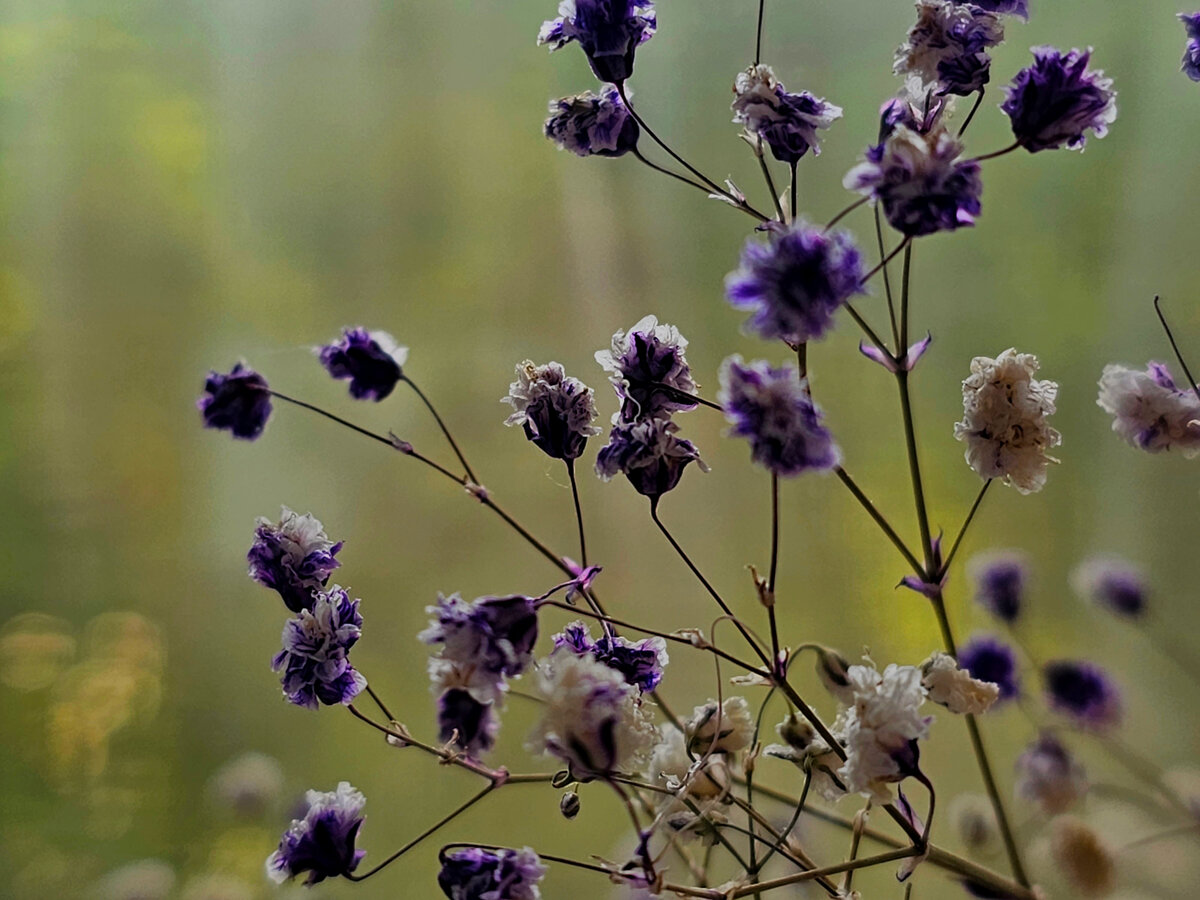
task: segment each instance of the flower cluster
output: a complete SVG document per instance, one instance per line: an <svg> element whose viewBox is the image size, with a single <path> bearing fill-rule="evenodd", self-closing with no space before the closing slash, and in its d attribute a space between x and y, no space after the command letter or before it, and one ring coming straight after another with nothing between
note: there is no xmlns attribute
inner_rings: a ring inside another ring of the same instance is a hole
<svg viewBox="0 0 1200 900"><path fill-rule="evenodd" d="M549 107L550 116L544 126L546 137L563 149L582 157L593 156L617 157L636 149L640 129L615 88L606 85L597 93L587 91L580 94L551 101Z"/></svg>
<svg viewBox="0 0 1200 900"><path fill-rule="evenodd" d="M1112 80L1104 77L1102 72L1088 69L1091 51L1072 50L1066 54L1052 47L1035 47L1035 63L1018 74L1010 85L1001 108L1009 117L1013 133L1018 144L1031 152L1060 148L1083 149L1089 130L1098 138L1104 137L1117 114L1116 93L1112 89Z"/></svg>
<svg viewBox="0 0 1200 900"><path fill-rule="evenodd" d="M278 523L273 524L265 518L259 518L256 524L255 539L247 555L250 577L262 585L279 593L288 609L295 613L311 606L313 594L325 587L333 571L341 565L335 557L344 543L330 541L320 521L310 514L300 515L284 506Z"/></svg>
<svg viewBox="0 0 1200 900"><path fill-rule="evenodd" d="M961 665L950 655L939 651L931 655L921 666L922 684L926 689L928 699L957 713L979 715L988 710L999 698L1001 691L999 685L975 676L975 672L966 664Z"/></svg>
<svg viewBox="0 0 1200 900"><path fill-rule="evenodd" d="M285 624L282 637L283 649L272 659L272 670L282 672L282 686L285 697L294 704L312 709L325 705L348 704L366 688L366 679L350 664L348 653L361 636L362 618L358 611L360 601L351 598L343 588L335 586L328 590L314 593L311 607L303 609Z"/></svg>
<svg viewBox="0 0 1200 900"><path fill-rule="evenodd" d="M1058 386L1053 381L1034 379L1040 365L1033 354L1018 353L1010 348L995 358L977 357L972 360L970 377L963 381L964 419L955 425L955 438L968 444L965 454L968 465L983 479L1000 478L1023 494L1039 491L1045 486L1048 464L1054 459L1046 452L1061 443L1061 434L1048 424L1046 417L1054 412Z"/></svg>
<svg viewBox="0 0 1200 900"><path fill-rule="evenodd" d="M1072 586L1081 597L1124 617L1137 618L1145 612L1148 592L1145 577L1139 570L1124 560L1106 557L1096 557L1083 562L1072 574Z"/></svg>
<svg viewBox="0 0 1200 900"><path fill-rule="evenodd" d="M1188 39L1186 43L1181 66L1181 70L1193 81L1200 81L1200 11L1191 14L1183 13L1179 14L1179 18L1184 25Z"/></svg>
<svg viewBox="0 0 1200 900"><path fill-rule="evenodd" d="M510 426L521 425L527 438L550 457L570 461L579 457L583 452L587 439L601 432L592 424L597 416L593 391L577 379L567 376L559 363L552 362L539 366L527 360L516 366L517 381L512 383L508 394L502 401L512 406L514 411L504 422Z"/></svg>
<svg viewBox="0 0 1200 900"><path fill-rule="evenodd" d="M1123 711L1119 690L1105 671L1097 665L1086 661L1060 660L1045 664L1043 671L1047 702L1050 708L1063 715L1082 728L1099 732L1109 731L1121 721Z"/></svg>
<svg viewBox="0 0 1200 900"><path fill-rule="evenodd" d="M959 649L958 659L959 665L968 672L974 679L995 685L998 690L997 703L1016 698L1020 693L1020 687L1016 657L1011 647L994 637L984 635L972 638Z"/></svg>
<svg viewBox="0 0 1200 900"><path fill-rule="evenodd" d="M743 125L747 134L766 143L775 159L793 165L811 149L814 155L820 155L818 130L828 129L842 114L842 109L807 92L787 92L769 65L759 64L737 74L734 88L735 98L732 105L735 123Z"/></svg>
<svg viewBox="0 0 1200 900"><path fill-rule="evenodd" d="M653 637L634 642L606 631L599 639L592 639L588 626L579 620L569 624L558 634L553 637L554 646L580 656L588 656L616 670L630 684L638 688L643 693L655 690L661 681L669 658L664 640L659 637Z"/></svg>
<svg viewBox="0 0 1200 900"><path fill-rule="evenodd" d="M579 42L595 75L602 81L621 84L632 74L636 48L651 38L658 26L653 4L647 0L561 0L558 17L543 24L538 36L538 43L548 45L553 52L572 42Z"/></svg>
<svg viewBox="0 0 1200 900"><path fill-rule="evenodd" d="M369 331L361 327L345 328L342 337L334 343L318 348L316 352L321 363L334 379L350 381L349 388L351 396L357 399L368 399L378 402L390 395L402 377L402 367L407 360L408 348L399 345L390 334L380 331Z"/></svg>
<svg viewBox="0 0 1200 900"><path fill-rule="evenodd" d="M983 607L1003 622L1011 624L1017 620L1024 605L1028 579L1028 564L1025 555L1017 551L996 551L976 556L969 565L969 573L975 586L975 599Z"/></svg>
<svg viewBox="0 0 1200 900"><path fill-rule="evenodd" d="M252 441L260 436L272 411L269 387L264 377L240 361L226 374L211 371L204 385L205 392L197 402L205 427L230 431L234 437Z"/></svg>
<svg viewBox="0 0 1200 900"><path fill-rule="evenodd" d="M1003 27L997 15L973 3L961 3L954 0L917 0L917 20L908 33L907 40L897 51L894 69L898 75L917 75L927 84L936 85L939 93L965 96L982 89L989 82L991 60L986 51L1003 41Z"/></svg>
<svg viewBox="0 0 1200 900"><path fill-rule="evenodd" d="M466 847L442 854L438 883L448 900L540 900L541 894L538 886L546 870L539 857L530 849L514 850L500 848Z"/></svg>
<svg viewBox="0 0 1200 900"><path fill-rule="evenodd" d="M312 885L329 878L352 874L366 853L355 848L356 840L364 820L362 812L366 797L343 780L332 792L308 791L306 797L307 809L303 817L293 821L281 840L279 847L266 861L267 876L274 882L281 883L308 872L306 883Z"/></svg>
<svg viewBox="0 0 1200 900"><path fill-rule="evenodd" d="M1105 366L1099 384L1098 405L1113 417L1112 429L1132 446L1153 453L1176 449L1188 458L1200 454L1200 399L1192 388L1182 389L1177 385L1167 366L1161 363L1150 362L1144 372L1116 364Z"/></svg>

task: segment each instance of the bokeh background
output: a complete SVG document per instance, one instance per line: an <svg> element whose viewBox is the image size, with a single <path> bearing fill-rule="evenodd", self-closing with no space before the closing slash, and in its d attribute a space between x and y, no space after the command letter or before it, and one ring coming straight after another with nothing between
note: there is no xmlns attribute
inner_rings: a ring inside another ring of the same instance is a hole
<svg viewBox="0 0 1200 900"><path fill-rule="evenodd" d="M782 358L777 348L743 336L721 292L750 220L628 160L581 160L555 150L540 134L547 99L594 85L575 47L551 57L533 39L552 2L508 2L8 0L0 10L0 499L4 579L0 600L0 897L104 897L122 877L191 900L272 897L261 871L302 790L349 780L369 796L364 846L378 860L474 791L472 777L388 746L337 708L311 713L283 703L269 665L284 617L281 605L244 576L253 519L287 506L316 514L345 546L340 580L365 599L357 665L418 734L432 734L425 650L414 638L437 591L541 593L557 574L482 508L424 469L311 415L282 408L257 444L202 430L194 406L205 371L245 357L277 386L450 459L430 420L405 390L378 406L354 403L309 352L349 323L388 330L411 348L409 374L434 398L495 496L563 553L574 547L565 474L500 422L514 363L555 358L596 387L604 417L616 406L591 355L649 312L683 329L696 375L709 395L727 353ZM1113 133L1080 153L1015 154L986 164L984 214L975 229L922 241L915 256L915 326L936 339L915 380L921 448L935 521L953 532L979 487L951 434L970 357L1014 347L1040 355L1045 376L1060 381L1061 462L1040 495L993 489L964 550L1023 547L1036 577L1022 637L1036 656L1089 656L1120 674L1128 709L1123 739L1168 769L1197 762L1197 690L1146 634L1168 635L1195 656L1197 469L1185 459L1136 453L1117 439L1094 399L1102 365L1167 357L1149 301L1161 292L1185 347L1200 362L1195 246L1200 229L1200 88L1177 72L1183 37L1173 4L1032 0L1032 22L1013 22L992 70L999 85L1027 61L1029 45L1090 46L1121 92ZM916 594L895 591L901 561L835 480L816 477L786 484L779 610L786 642L819 641L884 661L917 662L938 645L934 619ZM840 181L875 132L877 106L897 88L889 62L913 15L905 0L769 3L764 55L789 87L809 89L845 107L820 155L801 164L802 209L823 220L848 202ZM641 52L632 86L643 115L710 174L731 176L765 206L756 168L729 119L729 84L753 54L754 0L661 0L659 34ZM714 471L689 471L662 515L733 605L761 627L745 565L768 561L768 482L715 416L698 410L683 419ZM629 485L594 481L585 467L581 493L608 605L662 628L709 624L712 606L659 536ZM850 322L811 352L814 381L852 472L907 536L915 533L893 383L858 354ZM444 837L531 845L570 855L621 855L620 811L600 787L585 788L581 818L565 825L552 790L513 786L447 829ZM1070 569L1093 552L1121 553L1151 576L1155 614L1143 631L1091 612L1067 587ZM1121 858L1123 897L1192 897L1200 861L1194 836ZM307 897L433 897L436 838L367 884L321 885ZM942 715L924 753L944 799L980 787L962 724ZM664 695L685 711L716 692L711 662L675 652ZM1034 732L1020 710L1008 707L984 724L1007 793L1013 758ZM1084 811L1116 845L1156 827L1140 812L1092 799ZM514 697L495 758L522 772L542 767L520 749L535 711ZM992 628L958 570L948 597L959 636ZM1009 142L993 89L969 133L972 153ZM546 896L609 897L611 885L557 868L546 881ZM812 826L805 831L818 858L842 858L845 834ZM913 896L958 897L962 890L926 866ZM856 881L870 898L901 896L889 868ZM1039 875L1037 816L1009 800ZM1086 741L1079 748L1100 780L1133 783ZM762 777L795 791L799 778L780 764ZM846 221L868 243L872 219L864 208ZM947 816L934 839L962 846ZM880 294L860 305L879 321Z"/></svg>

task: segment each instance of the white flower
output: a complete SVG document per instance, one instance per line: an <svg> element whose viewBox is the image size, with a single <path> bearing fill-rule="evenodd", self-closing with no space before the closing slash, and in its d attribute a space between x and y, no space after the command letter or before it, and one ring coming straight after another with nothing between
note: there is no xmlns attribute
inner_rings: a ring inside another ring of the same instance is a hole
<svg viewBox="0 0 1200 900"><path fill-rule="evenodd" d="M1188 458L1200 455L1200 400L1193 391L1178 389L1165 365L1151 362L1145 371L1137 370L1114 364L1105 366L1099 384L1100 390L1097 404L1115 418L1111 428L1132 446L1154 453L1177 448Z"/></svg>
<svg viewBox="0 0 1200 900"><path fill-rule="evenodd" d="M1061 443L1061 435L1047 423L1046 416L1055 413L1056 383L1032 378L1040 366L1034 355L1015 352L1011 347L996 358L977 357L972 360L970 377L963 381L964 420L955 424L955 437L967 443L965 458L972 469L985 479L1000 478L1023 494L1037 491L1044 487L1048 463L1055 460L1046 452Z"/></svg>
<svg viewBox="0 0 1200 900"><path fill-rule="evenodd" d="M733 753L750 745L754 731L754 719L748 704L743 697L736 696L726 698L719 707L715 699L695 708L690 718L684 723L688 738L688 746L694 754L717 753Z"/></svg>
<svg viewBox="0 0 1200 900"><path fill-rule="evenodd" d="M455 689L466 691L476 702L483 704L501 703L507 687L504 679L482 666L477 666L468 661L461 661L442 656L429 658L428 671L431 681L431 692L440 696L444 691Z"/></svg>
<svg viewBox="0 0 1200 900"><path fill-rule="evenodd" d="M991 707L999 697L999 687L993 683L974 679L968 670L959 667L954 658L942 652L935 652L922 665L922 684L927 689L929 699L959 714L981 714Z"/></svg>
<svg viewBox="0 0 1200 900"><path fill-rule="evenodd" d="M833 802L846 794L830 775L841 765L841 760L825 741L817 737L813 726L797 714L793 713L776 726L776 731L786 743L767 745L763 750L764 755L790 761L801 769L811 773L811 787L827 800Z"/></svg>
<svg viewBox="0 0 1200 900"><path fill-rule="evenodd" d="M538 687L545 700L542 719L526 744L531 752L553 755L569 765L573 775L583 780L616 772L643 769L660 736L640 698L639 690L626 682L620 673L589 656L558 653L544 661L538 671Z"/></svg>
<svg viewBox="0 0 1200 900"><path fill-rule="evenodd" d="M758 123L778 118L777 107L778 103L777 90L779 83L772 68L765 64L758 64L738 73L735 80L734 88L735 98L731 107L735 114L733 121L738 124L745 124L751 132L757 131Z"/></svg>
<svg viewBox="0 0 1200 900"><path fill-rule="evenodd" d="M663 781L681 796L699 800L712 800L726 796L731 782L730 762L725 754L702 755L694 759L688 756L683 735L675 728L665 733L653 751L647 773L652 781Z"/></svg>
<svg viewBox="0 0 1200 900"><path fill-rule="evenodd" d="M882 803L891 802L892 794L887 785L901 780L912 772L916 761L912 742L927 736L930 720L919 713L927 692L921 683L921 673L916 667L891 664L881 674L871 666L851 666L847 672L855 702L841 712L833 730L846 747L847 759L837 772L848 792L862 794Z"/></svg>

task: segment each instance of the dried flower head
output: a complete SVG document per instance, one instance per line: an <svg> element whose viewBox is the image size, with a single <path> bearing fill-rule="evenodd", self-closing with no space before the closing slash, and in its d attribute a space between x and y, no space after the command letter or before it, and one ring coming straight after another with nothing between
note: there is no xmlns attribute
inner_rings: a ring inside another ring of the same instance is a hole
<svg viewBox="0 0 1200 900"><path fill-rule="evenodd" d="M698 450L691 442L677 437L678 425L662 419L646 419L628 424L617 424L611 429L608 442L597 454L596 472L606 482L620 472L625 475L638 493L656 499L677 486L687 465L695 461L702 471L708 471L708 467L700 458Z"/></svg>
<svg viewBox="0 0 1200 900"><path fill-rule="evenodd" d="M364 820L362 812L366 797L343 780L333 792L308 791L306 798L308 808L303 818L293 820L278 848L266 861L267 876L274 882L281 883L308 872L307 885L315 884L327 878L343 876L354 872L366 852L355 848L356 839Z"/></svg>
<svg viewBox="0 0 1200 900"><path fill-rule="evenodd" d="M714 753L733 753L748 747L752 741L754 730L754 718L749 706L743 696L726 697L722 703L712 700L694 708L693 712L683 724L689 752L695 755Z"/></svg>
<svg viewBox="0 0 1200 900"><path fill-rule="evenodd" d="M922 665L922 685L926 688L928 699L959 714L983 714L996 702L1000 694L999 685L976 679L966 667L960 668L954 657L942 652L934 652Z"/></svg>
<svg viewBox="0 0 1200 900"><path fill-rule="evenodd" d="M1028 559L1023 552L1010 550L998 550L974 556L968 566L968 573L975 586L975 598L978 603L1005 623L1011 624L1017 620L1023 607L1028 579Z"/></svg>
<svg viewBox="0 0 1200 900"><path fill-rule="evenodd" d="M628 683L635 686L643 693L653 691L662 680L665 668L669 661L665 640L659 637L652 637L637 641L630 641L625 638L605 633L598 639L593 640L587 625L580 620L569 624L558 634L553 637L554 647L580 655L588 655L620 673Z"/></svg>
<svg viewBox="0 0 1200 900"><path fill-rule="evenodd" d="M889 223L905 235L915 237L972 225L981 211L982 184L979 163L961 159L962 145L942 127L935 127L924 134L897 122L881 145L870 149L864 162L849 171L844 180L845 187L868 196L880 204Z"/></svg>
<svg viewBox="0 0 1200 900"><path fill-rule="evenodd" d="M1161 363L1150 362L1145 372L1114 364L1105 366L1099 383L1100 389L1097 404L1113 417L1112 429L1132 446L1153 453L1176 449L1189 458L1200 453L1200 399L1193 390L1178 387L1167 366Z"/></svg>
<svg viewBox="0 0 1200 900"><path fill-rule="evenodd" d="M344 544L329 540L320 521L310 514L300 515L283 506L278 524L263 518L257 519L254 541L247 555L250 577L259 583L278 592L289 610L296 613L311 606L313 593L324 588L334 570L341 566L335 557Z"/></svg>
<svg viewBox="0 0 1200 900"><path fill-rule="evenodd" d="M580 94L550 101L549 108L550 115L544 126L545 135L559 147L582 157L592 156L615 157L623 155L636 147L641 130L614 87L605 84L598 93L587 91Z"/></svg>
<svg viewBox="0 0 1200 900"><path fill-rule="evenodd" d="M636 48L653 36L657 23L653 3L648 0L562 0L558 7L559 17L543 24L538 36L538 44L547 44L553 52L574 41L580 44L595 75L603 82L622 83L632 74Z"/></svg>
<svg viewBox="0 0 1200 900"><path fill-rule="evenodd" d="M442 692L437 699L436 709L439 741L452 744L469 757L477 759L493 747L500 722L495 714L495 701L481 702L471 691L462 687L450 687Z"/></svg>
<svg viewBox="0 0 1200 900"><path fill-rule="evenodd" d="M971 0L972 3L982 9L999 14L1010 14L1028 20L1027 0Z"/></svg>
<svg viewBox="0 0 1200 900"><path fill-rule="evenodd" d="M1016 698L1020 694L1017 663L1015 655L1011 647L994 637L986 635L980 635L972 638L960 647L958 657L959 665L970 673L972 677L995 685L999 691L997 703Z"/></svg>
<svg viewBox="0 0 1200 900"><path fill-rule="evenodd" d="M1087 794L1088 782L1083 767L1057 738L1048 732L1042 734L1016 760L1016 790L1019 795L1037 803L1046 815L1061 813Z"/></svg>
<svg viewBox="0 0 1200 900"><path fill-rule="evenodd" d="M803 220L798 220L765 243L750 238L743 247L739 268L726 277L726 295L735 308L749 310L753 314L744 327L767 340L782 338L793 345L822 338L832 328L834 314L852 295L863 293L861 256L848 231L828 232Z"/></svg>
<svg viewBox="0 0 1200 900"><path fill-rule="evenodd" d="M197 402L205 427L230 431L234 437L253 441L261 434L272 411L268 384L264 377L241 362L237 362L227 375L211 371L205 382L205 392Z"/></svg>
<svg viewBox="0 0 1200 900"><path fill-rule="evenodd" d="M1003 27L997 15L973 3L962 3L955 0L917 0L917 20L908 33L907 40L896 52L894 70L897 75L917 75L925 84L936 85L939 93L966 96L983 88L989 81L991 60L986 50L1002 42L1004 35Z"/></svg>
<svg viewBox="0 0 1200 900"><path fill-rule="evenodd" d="M1119 724L1123 713L1120 694L1115 684L1104 670L1095 664L1085 661L1059 660L1044 665L1043 672L1048 705L1055 711L1067 717L1080 727L1099 732L1109 731Z"/></svg>
<svg viewBox="0 0 1200 900"><path fill-rule="evenodd" d="M1051 822L1050 852L1058 870L1082 898L1096 898L1108 896L1116 889L1116 865L1113 853L1105 844L1096 831L1075 817L1063 816Z"/></svg>
<svg viewBox="0 0 1200 900"><path fill-rule="evenodd" d="M531 752L549 754L567 764L573 776L582 781L605 777L621 771L635 771L644 767L659 736L648 711L641 704L639 691L614 669L590 657L560 652L552 655L538 667L538 688L544 700L542 719L527 743Z"/></svg>
<svg viewBox="0 0 1200 900"><path fill-rule="evenodd" d="M1134 618L1141 616L1145 611L1148 591L1144 574L1136 567L1127 561L1113 557L1094 557L1080 564L1071 575L1071 585L1080 597L1103 607L1120 616Z"/></svg>
<svg viewBox="0 0 1200 900"><path fill-rule="evenodd" d="M614 334L610 350L596 351L595 359L607 373L621 403L620 421L628 423L647 418L665 418L679 411L693 409L697 404L685 397L695 393L696 388L685 355L688 342L675 326L659 323L655 316L648 314L627 331L619 330Z"/></svg>
<svg viewBox="0 0 1200 900"><path fill-rule="evenodd" d="M281 796L284 785L284 776L279 761L263 753L251 752L241 755L229 761L214 773L208 784L208 790L214 802L239 817L250 819L260 817L273 808Z"/></svg>
<svg viewBox="0 0 1200 900"><path fill-rule="evenodd" d="M830 433L821 422L822 416L807 390L807 383L792 366L775 368L765 361L743 362L741 356L726 358L721 368L719 401L732 425L730 435L748 438L752 451L752 459L778 475L793 476L808 471L826 471L837 466L842 457Z"/></svg>
<svg viewBox="0 0 1200 900"><path fill-rule="evenodd" d="M315 593L311 609L306 608L285 624L282 637L283 649L272 659L272 670L283 672L281 681L284 695L293 704L315 709L320 705L349 704L367 685L366 679L349 663L348 654L361 635L362 618L358 611L360 600L351 600L346 590L335 585L327 591Z"/></svg>
<svg viewBox="0 0 1200 900"><path fill-rule="evenodd" d="M1089 130L1098 138L1104 137L1117 115L1116 92L1112 90L1112 80L1103 76L1103 72L1087 69L1091 52L1074 49L1066 54L1052 47L1034 47L1034 64L1020 71L1006 90L1007 97L1000 107L1010 118L1013 133L1018 143L1031 152L1060 148L1083 149Z"/></svg>
<svg viewBox="0 0 1200 900"><path fill-rule="evenodd" d="M349 390L353 398L380 401L390 395L402 376L402 366L407 361L408 348L399 345L391 335L382 331L368 331L362 327L344 328L341 338L333 343L316 349L319 360L333 378L350 381Z"/></svg>
<svg viewBox="0 0 1200 900"><path fill-rule="evenodd" d="M818 130L828 129L842 114L842 109L807 92L787 92L769 65L759 64L739 73L735 80L732 108L735 114L733 121L744 126L747 133L764 141L778 161L794 164L811 149L814 155L820 155Z"/></svg>
<svg viewBox="0 0 1200 900"><path fill-rule="evenodd" d="M467 603L458 593L446 596L439 593L437 604L425 609L431 615L430 626L418 635L418 639L428 644L443 644L442 658L496 675L512 677L526 671L532 659L532 650L538 634L537 610L533 599L523 595L496 597L486 596Z"/></svg>
<svg viewBox="0 0 1200 900"><path fill-rule="evenodd" d="M593 390L575 378L566 376L562 366L555 361L539 366L527 360L516 366L517 380L510 385L509 394L500 401L512 405L514 412L504 421L507 426L522 426L527 438L553 459L575 460L582 454L588 438L601 432L592 424L597 416Z"/></svg>
<svg viewBox="0 0 1200 900"><path fill-rule="evenodd" d="M977 357L972 360L970 376L963 381L964 419L955 425L955 438L968 444L965 456L969 466L984 479L1000 478L1023 494L1039 491L1045 486L1048 465L1053 459L1047 451L1061 443L1061 434L1048 424L1046 417L1054 412L1058 386L1055 382L1033 378L1039 367L1037 357L1010 348L995 358Z"/></svg>
<svg viewBox="0 0 1200 900"><path fill-rule="evenodd" d="M449 900L540 900L539 883L547 869L534 851L528 847L520 850L476 847L457 848L441 855L441 869L438 876L439 886Z"/></svg>
<svg viewBox="0 0 1200 900"><path fill-rule="evenodd" d="M1193 81L1200 81L1200 11L1189 14L1180 12L1179 17L1184 26L1188 39L1186 43L1181 66L1181 70Z"/></svg>

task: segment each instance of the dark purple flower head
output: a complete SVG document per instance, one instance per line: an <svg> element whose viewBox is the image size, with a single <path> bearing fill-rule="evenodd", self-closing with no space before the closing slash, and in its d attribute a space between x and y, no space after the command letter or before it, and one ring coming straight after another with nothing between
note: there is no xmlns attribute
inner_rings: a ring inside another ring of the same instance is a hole
<svg viewBox="0 0 1200 900"><path fill-rule="evenodd" d="M282 637L283 648L272 661L272 670L284 672L281 679L284 695L291 703L316 710L319 705L349 704L366 686L366 679L349 663L348 654L361 635L362 618L358 611L360 600L351 600L345 589L335 586L328 590L314 594L311 609L306 608L285 624Z"/></svg>
<svg viewBox="0 0 1200 900"><path fill-rule="evenodd" d="M323 589L331 574L341 564L334 558L343 545L329 540L320 521L309 514L300 515L284 506L277 525L262 517L257 520L254 541L247 555L250 577L264 586L277 591L292 612L297 613L311 605L313 592Z"/></svg>
<svg viewBox="0 0 1200 900"><path fill-rule="evenodd" d="M897 51L893 70L899 75L917 75L924 83L936 85L938 93L965 96L982 89L990 77L990 56L985 51L1003 41L1003 27L997 15L975 4L957 2L953 0L917 0L917 20L908 33L907 40Z"/></svg>
<svg viewBox="0 0 1200 900"><path fill-rule="evenodd" d="M848 232L840 231L828 232L799 219L765 244L753 239L747 241L741 254L740 267L726 278L726 294L732 306L753 312L745 327L767 340L780 338L793 344L819 339L831 329L836 311L854 294L863 293L861 256Z"/></svg>
<svg viewBox="0 0 1200 900"><path fill-rule="evenodd" d="M1016 789L1019 795L1038 803L1048 815L1061 813L1086 794L1088 785L1084 769L1063 744L1050 733L1043 733L1016 761L1017 782Z"/></svg>
<svg viewBox="0 0 1200 900"><path fill-rule="evenodd" d="M947 105L945 97L936 93L935 87L927 86L919 76L911 76L899 95L885 102L880 109L880 125L877 145L867 148L866 157L871 162L879 162L883 155L885 142L899 124L919 134L927 134L939 124Z"/></svg>
<svg viewBox="0 0 1200 900"><path fill-rule="evenodd" d="M1106 672L1097 665L1084 661L1060 660L1045 664L1043 671L1048 705L1055 711L1071 719L1080 727L1099 732L1106 731L1118 725L1122 717L1122 705L1118 689Z"/></svg>
<svg viewBox="0 0 1200 900"><path fill-rule="evenodd" d="M665 418L678 411L694 409L697 404L680 396L694 394L696 388L685 355L688 342L674 325L660 324L655 316L649 315L638 321L628 332L618 330L613 336L611 350L596 351L595 359L607 373L622 404L619 421L626 423L648 418Z"/></svg>
<svg viewBox="0 0 1200 900"><path fill-rule="evenodd" d="M437 717L439 740L444 743L453 742L456 747L468 756L477 759L493 747L499 722L495 714L495 704L491 702L481 702L466 688L451 688L444 691L437 699Z"/></svg>
<svg viewBox="0 0 1200 900"><path fill-rule="evenodd" d="M975 556L968 568L971 578L975 584L975 598L978 603L998 618L1010 625L1019 617L1024 601L1028 577L1028 564L1025 555L1016 551L998 551Z"/></svg>
<svg viewBox="0 0 1200 900"><path fill-rule="evenodd" d="M672 422L661 419L646 419L630 423L620 423L613 426L607 443L597 454L596 472L606 482L619 473L624 473L637 492L655 499L676 487L687 465L695 461L704 472L709 470L700 458L698 449L690 442L676 437L678 426Z"/></svg>
<svg viewBox="0 0 1200 900"><path fill-rule="evenodd" d="M868 151L866 160L848 172L843 182L847 188L864 194L882 204L884 213L891 225L908 236L915 237L972 225L981 210L982 185L979 163L960 159L963 146L941 127L923 134L898 123L883 144Z"/></svg>
<svg viewBox="0 0 1200 900"><path fill-rule="evenodd" d="M372 331L358 327L344 329L342 337L339 341L316 349L321 363L334 379L350 379L350 393L354 398L381 401L390 394L402 376L402 367L407 358L408 348L401 346L386 332Z"/></svg>
<svg viewBox="0 0 1200 900"><path fill-rule="evenodd" d="M535 852L528 848L520 850L465 847L440 854L441 869L438 876L439 886L449 900L540 900L541 895L538 884L547 870Z"/></svg>
<svg viewBox="0 0 1200 900"><path fill-rule="evenodd" d="M1086 561L1073 572L1071 580L1072 585L1081 598L1093 602L1121 616L1136 618L1145 611L1148 591L1143 573L1131 564L1121 559L1097 557Z"/></svg>
<svg viewBox="0 0 1200 900"><path fill-rule="evenodd" d="M578 95L552 100L549 105L550 117L545 121L545 135L562 149L568 150L581 157L596 156L616 157L623 155L636 147L639 136L639 127L613 86L605 85L598 94L588 91Z"/></svg>
<svg viewBox="0 0 1200 900"><path fill-rule="evenodd" d="M239 361L226 376L212 370L205 381L205 392L197 402L197 407L201 412L205 427L231 431L234 437L249 440L256 439L262 432L272 410L268 384L263 376Z"/></svg>
<svg viewBox="0 0 1200 900"><path fill-rule="evenodd" d="M774 368L765 361L743 362L741 356L726 358L721 368L719 401L731 426L730 434L750 440L753 460L779 475L792 476L807 471L826 471L840 464L840 452L828 430L821 423L822 415L793 366Z"/></svg>
<svg viewBox="0 0 1200 900"><path fill-rule="evenodd" d="M592 424L596 417L593 391L576 378L566 376L560 363L552 362L539 366L527 360L516 366L518 380L510 385L509 395L501 399L515 410L504 422L510 426L521 425L528 439L553 459L575 460L582 454L588 437L600 434L600 429Z"/></svg>
<svg viewBox="0 0 1200 900"><path fill-rule="evenodd" d="M628 683L636 687L643 693L653 691L662 680L665 667L669 661L664 639L653 637L634 642L619 636L610 636L606 633L596 640L592 639L587 625L579 620L567 625L563 631L553 637L555 649L562 648L579 656L588 655L620 673Z"/></svg>
<svg viewBox="0 0 1200 900"><path fill-rule="evenodd" d="M973 638L960 648L957 663L975 679L996 684L1000 690L998 703L1018 697L1020 690L1019 679L1015 654L1010 647L995 637L984 635Z"/></svg>
<svg viewBox="0 0 1200 900"><path fill-rule="evenodd" d="M266 860L267 876L279 885L298 875L308 872L307 885L313 885L325 879L347 875L354 872L366 852L355 848L356 839L364 820L362 809L365 804L365 797L347 782L340 782L334 792L307 791L306 799L308 807L303 818L294 820L283 836L278 849Z"/></svg>
<svg viewBox="0 0 1200 900"><path fill-rule="evenodd" d="M1066 54L1052 47L1034 47L1034 65L1020 71L1006 90L1007 97L1000 107L1010 117L1013 133L1019 144L1031 152L1066 147L1070 149L1082 148L1086 142L1086 132L1091 130L1098 139L1104 137L1118 114L1111 82L1101 71L1091 71L1087 68L1091 52L1074 49Z"/></svg>
<svg viewBox="0 0 1200 900"><path fill-rule="evenodd" d="M807 92L789 93L776 78L770 66L759 64L739 73L735 82L735 98L731 107L735 113L734 122L745 126L746 132L765 141L776 160L794 164L811 149L814 155L820 154L818 131L829 128L842 114L842 109Z"/></svg>
<svg viewBox="0 0 1200 900"><path fill-rule="evenodd" d="M1188 38L1183 56L1181 69L1192 81L1200 81L1200 12L1188 14L1184 13L1179 14L1179 18L1184 25Z"/></svg>
<svg viewBox="0 0 1200 900"><path fill-rule="evenodd" d="M520 674L528 668L538 633L537 609L532 598L520 595L498 597L486 596L467 603L457 592L447 597L439 594L437 605L428 607L426 611L432 615L430 627L420 633L419 639L428 644L443 644L443 657L457 663L470 664L496 674L512 677Z"/></svg>
<svg viewBox="0 0 1200 900"><path fill-rule="evenodd" d="M648 0L562 0L558 8L559 18L544 22L538 36L538 44L548 44L553 52L573 41L579 42L593 71L601 81L616 84L623 83L633 72L635 49L654 35L657 23L653 3Z"/></svg>

